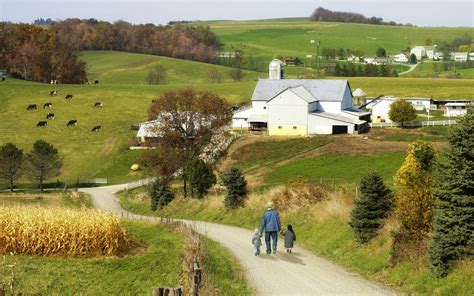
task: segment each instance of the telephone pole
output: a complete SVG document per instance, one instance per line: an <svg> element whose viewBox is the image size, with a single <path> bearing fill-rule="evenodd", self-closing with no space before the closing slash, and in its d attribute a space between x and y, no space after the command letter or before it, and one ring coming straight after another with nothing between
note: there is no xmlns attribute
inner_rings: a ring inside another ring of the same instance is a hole
<svg viewBox="0 0 474 296"><path fill-rule="evenodd" d="M317 75L319 78L320 70L319 53L320 47L320 40L318 37L317 44L317 52L316 57L317 71Z"/></svg>

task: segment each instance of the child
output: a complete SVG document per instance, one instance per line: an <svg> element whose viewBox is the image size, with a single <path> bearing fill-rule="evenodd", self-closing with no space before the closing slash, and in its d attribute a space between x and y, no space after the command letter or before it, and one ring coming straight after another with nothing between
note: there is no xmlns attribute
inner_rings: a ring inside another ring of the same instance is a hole
<svg viewBox="0 0 474 296"><path fill-rule="evenodd" d="M296 235L291 224L288 224L287 227L287 231L284 232L284 246L287 250L287 253L292 253L292 249L294 244L294 241L296 241Z"/></svg>
<svg viewBox="0 0 474 296"><path fill-rule="evenodd" d="M255 256L258 256L260 253L260 247L262 244L261 239L261 235L258 228L256 228L255 231L254 235L252 239L252 243L254 247L255 252Z"/></svg>

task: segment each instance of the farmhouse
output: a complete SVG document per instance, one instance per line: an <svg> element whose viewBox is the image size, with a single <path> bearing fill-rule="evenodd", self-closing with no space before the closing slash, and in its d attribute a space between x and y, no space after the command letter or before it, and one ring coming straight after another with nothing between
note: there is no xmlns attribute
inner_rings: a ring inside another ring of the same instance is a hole
<svg viewBox="0 0 474 296"><path fill-rule="evenodd" d="M439 58L438 50L436 45L432 46L429 46L425 47L426 53L426 57L427 55L428 59L434 60L438 60Z"/></svg>
<svg viewBox="0 0 474 296"><path fill-rule="evenodd" d="M457 62L467 62L468 58L468 53L466 52L452 52L451 55L451 59Z"/></svg>
<svg viewBox="0 0 474 296"><path fill-rule="evenodd" d="M367 109L371 110L372 117L372 122L377 123L381 122L392 123L388 115L389 110L392 103L398 100L404 100L411 103L416 110L430 110L437 107L431 104L432 100L429 98L398 98L391 96L387 96L377 99L367 99L368 104L366 106Z"/></svg>
<svg viewBox="0 0 474 296"><path fill-rule="evenodd" d="M358 133L364 131L367 127L367 123L370 119L370 113L353 107L351 89L347 80L336 80L282 79L283 73L281 64L278 60L274 60L270 63L269 72L269 79L259 79L251 99L252 105L235 111L232 124L233 128L238 129L266 130L269 135L293 135L304 136L314 134Z"/></svg>
<svg viewBox="0 0 474 296"><path fill-rule="evenodd" d="M449 117L463 116L466 115L470 102L451 102L445 104L444 115L444 116Z"/></svg>

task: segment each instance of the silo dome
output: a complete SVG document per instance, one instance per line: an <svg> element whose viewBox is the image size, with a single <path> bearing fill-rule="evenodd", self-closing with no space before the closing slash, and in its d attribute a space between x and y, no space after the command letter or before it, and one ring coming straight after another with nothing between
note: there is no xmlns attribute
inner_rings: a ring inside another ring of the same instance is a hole
<svg viewBox="0 0 474 296"><path fill-rule="evenodd" d="M271 61L269 65L269 79L282 79L284 78L283 67L283 62L278 59L275 59Z"/></svg>

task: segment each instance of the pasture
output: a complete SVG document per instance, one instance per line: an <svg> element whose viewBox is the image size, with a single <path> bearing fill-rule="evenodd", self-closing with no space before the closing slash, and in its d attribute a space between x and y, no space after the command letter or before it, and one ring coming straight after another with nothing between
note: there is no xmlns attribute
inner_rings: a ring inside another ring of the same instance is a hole
<svg viewBox="0 0 474 296"><path fill-rule="evenodd" d="M348 23L322 22L313 22L306 18L289 18L285 19L251 20L247 21L218 21L198 22L194 24L203 25L209 25L225 45L225 50L229 51L233 48L242 50L248 55L261 59L271 59L274 55L297 56L307 63L306 55L310 54L314 57L316 53L316 46L309 41L320 38L321 42L321 48L340 48L349 49L362 48L367 56L374 56L378 47L384 47L389 55L397 54L408 46L424 45L424 39L429 35L435 44L441 41L451 42L454 38L459 37L466 33L472 35L472 28L449 28L441 27L437 28L419 27L391 26ZM308 11L308 15L312 12Z"/></svg>
<svg viewBox="0 0 474 296"><path fill-rule="evenodd" d="M199 75L186 74L186 64L190 65L190 72L197 71L202 67L220 67L169 58L163 58L168 63L179 65L176 76L170 75L170 83L163 85L146 85L141 77L147 73L146 68L162 58L151 56L118 52L82 52L81 57L87 62L91 76L100 81L99 85L53 85L9 79L0 84L0 146L11 141L26 152L30 150L35 140L42 139L54 145L63 158L64 165L60 176L51 181L61 180L72 184L93 177L109 178L110 183L117 183L136 180L142 177L141 172L131 172L129 167L139 159L141 152L128 150L129 146L135 143L135 131L131 130L130 126L147 120L147 110L152 100L165 91L188 87L192 87L201 91L214 91L234 105L248 103L256 83L251 77L267 78L267 73L254 73L247 76L248 80L240 82L209 83ZM369 96L386 95L431 97L435 99L474 99L474 80L390 78L356 78L349 78L352 90L360 86ZM25 110L29 104L37 104L37 110ZM77 120L77 126L66 126L69 120ZM47 121L47 127L37 127L38 121ZM101 132L91 132L92 127L101 125ZM52 102L52 108L43 109L43 104ZM93 107L96 101L102 102L103 108ZM47 113L55 113L54 119L46 119ZM52 89L59 92L57 96L49 96ZM66 94L72 94L74 99L66 101ZM184 74L186 82L178 78ZM20 183L28 182L23 178Z"/></svg>

